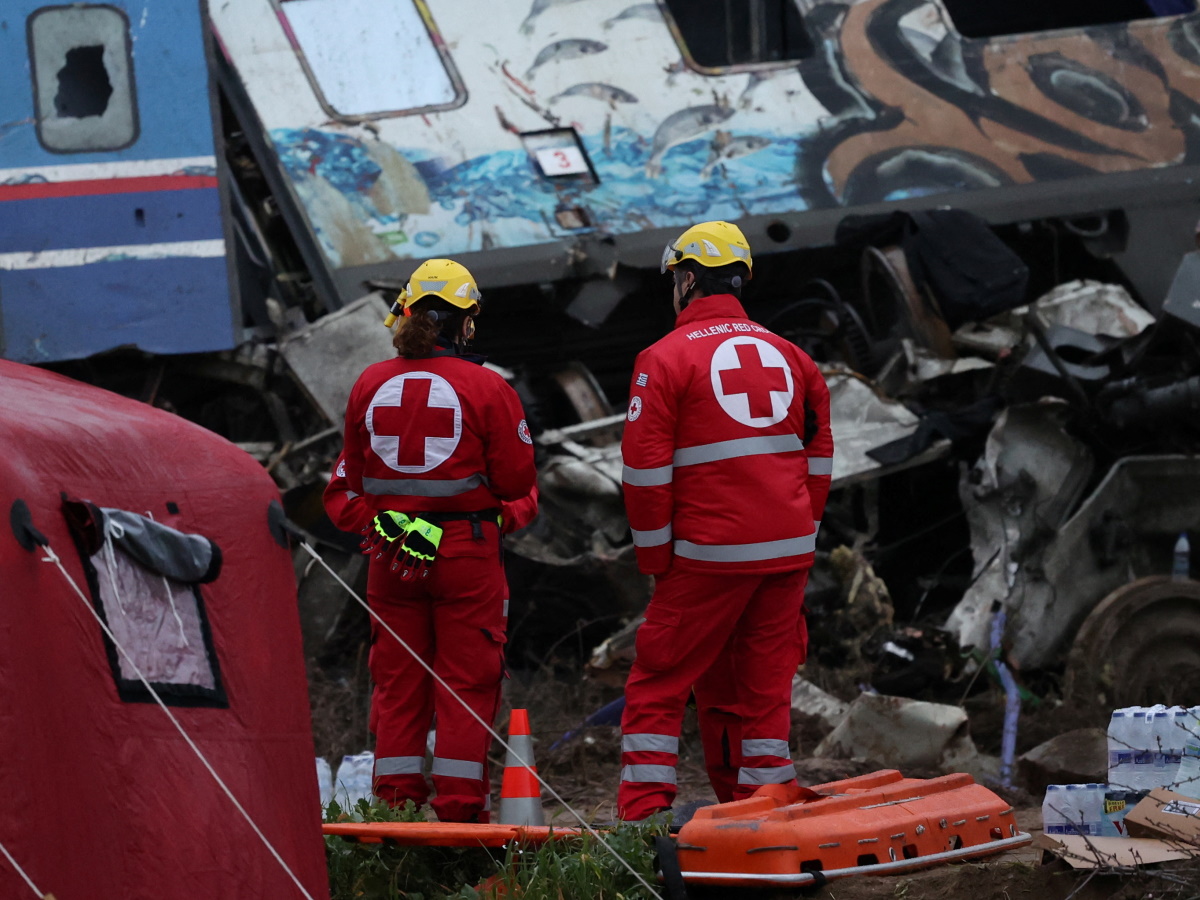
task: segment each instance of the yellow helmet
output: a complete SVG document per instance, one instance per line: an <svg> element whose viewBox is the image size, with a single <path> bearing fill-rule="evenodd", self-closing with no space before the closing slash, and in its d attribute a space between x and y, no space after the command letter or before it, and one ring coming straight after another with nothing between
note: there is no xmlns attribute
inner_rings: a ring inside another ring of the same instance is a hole
<svg viewBox="0 0 1200 900"><path fill-rule="evenodd" d="M707 267L718 267L740 262L752 271L752 260L749 244L741 230L736 225L723 221L711 221L692 226L665 248L662 259L661 272L666 272L685 259L692 259Z"/></svg>
<svg viewBox="0 0 1200 900"><path fill-rule="evenodd" d="M394 302L384 325L390 328L401 314L411 316L410 307L419 300L433 295L473 315L479 314L482 297L474 278L466 267L450 259L431 259L425 261L413 272L407 285Z"/></svg>

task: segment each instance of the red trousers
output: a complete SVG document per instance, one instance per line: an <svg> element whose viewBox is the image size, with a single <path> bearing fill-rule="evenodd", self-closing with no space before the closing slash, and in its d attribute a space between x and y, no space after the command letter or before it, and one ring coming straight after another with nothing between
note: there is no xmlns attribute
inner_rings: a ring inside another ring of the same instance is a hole
<svg viewBox="0 0 1200 900"><path fill-rule="evenodd" d="M483 555L446 557L439 554L427 578L405 578L391 572L389 559L372 559L368 579L368 605L490 726L496 718L503 669L508 589L500 556L499 540L494 526L484 526L487 540L472 550ZM427 734L436 717L436 739L431 774L436 794L430 804L441 821L487 822L490 800L487 754L491 739L485 729L421 667L396 639L373 619L369 666L375 686L371 708L371 731L376 735L375 794L395 806L409 799L420 805L429 798L423 771Z"/></svg>
<svg viewBox="0 0 1200 900"><path fill-rule="evenodd" d="M719 800L746 798L764 783L794 783L795 773L789 748L791 681L808 645L802 603L809 570L763 575L717 575L673 569L656 580L655 591L636 639L636 658L625 689L626 705L622 721L622 773L618 796L618 816L637 821L670 806L676 794L675 768L684 707L690 691L696 694L707 767Z"/></svg>

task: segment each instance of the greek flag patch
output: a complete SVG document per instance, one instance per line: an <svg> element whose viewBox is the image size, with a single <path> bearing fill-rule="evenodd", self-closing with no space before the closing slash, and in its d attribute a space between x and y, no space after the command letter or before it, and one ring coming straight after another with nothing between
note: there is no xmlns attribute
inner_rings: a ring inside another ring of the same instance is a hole
<svg viewBox="0 0 1200 900"><path fill-rule="evenodd" d="M648 373L639 373L636 380L636 385L639 387L646 387L648 380Z"/></svg>

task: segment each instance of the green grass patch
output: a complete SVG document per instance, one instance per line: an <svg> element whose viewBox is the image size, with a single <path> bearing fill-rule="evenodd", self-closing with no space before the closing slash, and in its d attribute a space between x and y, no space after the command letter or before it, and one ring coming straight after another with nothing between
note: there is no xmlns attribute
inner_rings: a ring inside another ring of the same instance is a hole
<svg viewBox="0 0 1200 900"><path fill-rule="evenodd" d="M556 900L649 900L651 894L608 848L589 833L536 846L513 844L497 850L424 847L405 847L349 842L334 836L325 837L331 900ZM622 823L604 833L605 841L649 883L655 885L653 835L667 833L665 824ZM365 800L358 803L352 817L368 822L425 822L425 816L410 803L393 810L384 805L369 805ZM326 821L344 821L344 811L334 802L326 809Z"/></svg>

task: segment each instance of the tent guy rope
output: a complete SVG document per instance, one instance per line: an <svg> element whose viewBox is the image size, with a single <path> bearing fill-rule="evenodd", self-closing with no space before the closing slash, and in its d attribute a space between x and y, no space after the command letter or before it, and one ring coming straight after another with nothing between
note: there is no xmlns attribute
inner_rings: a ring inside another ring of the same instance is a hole
<svg viewBox="0 0 1200 900"><path fill-rule="evenodd" d="M603 845L637 880L657 900L664 899L603 836L596 830L552 787L545 781L532 765L516 751L453 690L416 651L411 648L339 575L306 541L302 540L298 544L335 579L368 613L385 630L413 657L415 661L471 715L521 765L578 821L583 828Z"/></svg>
<svg viewBox="0 0 1200 900"><path fill-rule="evenodd" d="M47 543L42 548L46 554L41 561L54 564L115 647L126 660L138 678L221 789L290 878L306 900L314 899L231 791L175 716L161 698L69 573L58 556Z"/></svg>
<svg viewBox="0 0 1200 900"><path fill-rule="evenodd" d="M46 896L39 889L30 877L12 856L2 842L0 842L0 851L37 897L41 900Z"/></svg>

